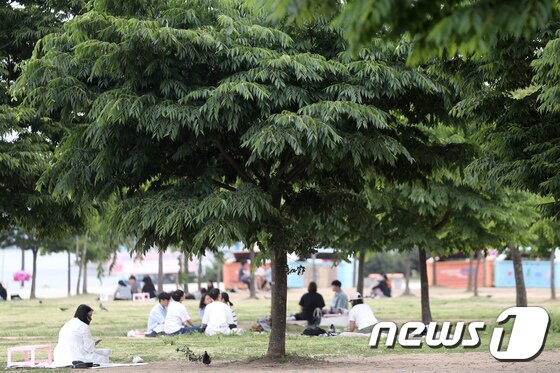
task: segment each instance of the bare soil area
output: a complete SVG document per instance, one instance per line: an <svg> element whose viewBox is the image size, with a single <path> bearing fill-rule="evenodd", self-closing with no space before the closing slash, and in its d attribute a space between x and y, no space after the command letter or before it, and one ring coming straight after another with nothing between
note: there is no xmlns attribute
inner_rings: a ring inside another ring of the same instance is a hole
<svg viewBox="0 0 560 373"><path fill-rule="evenodd" d="M272 361L266 358L247 361L226 362L220 361L206 366L200 363L180 362L156 362L141 366L103 369L105 371L142 373L147 372L181 371L190 372L220 372L224 371L243 372L249 371L262 372L278 371L287 372L320 371L335 372L362 372L366 371L381 372L412 372L416 373L429 372L451 372L455 373L492 372L560 372L560 350L554 351L545 351L534 360L527 362L501 362L493 358L488 352L415 354L395 354L371 357L332 358L324 360L313 360L301 358L288 358L279 362Z"/></svg>

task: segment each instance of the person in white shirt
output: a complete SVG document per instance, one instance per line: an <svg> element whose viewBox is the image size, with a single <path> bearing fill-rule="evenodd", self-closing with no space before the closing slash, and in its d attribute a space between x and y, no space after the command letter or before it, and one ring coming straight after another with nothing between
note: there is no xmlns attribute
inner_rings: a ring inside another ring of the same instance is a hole
<svg viewBox="0 0 560 373"><path fill-rule="evenodd" d="M182 290L176 290L171 297L174 300L169 304L164 325L164 332L168 335L174 335L192 332L200 332L201 328L194 325L185 307L182 303L186 297Z"/></svg>
<svg viewBox="0 0 560 373"><path fill-rule="evenodd" d="M363 303L362 295L358 292L354 292L350 297L349 301L351 302L352 306L351 310L349 312L349 319L348 332L368 333L372 333L373 327L378 321L370 307Z"/></svg>
<svg viewBox="0 0 560 373"><path fill-rule="evenodd" d="M95 364L104 364L109 363L110 349L96 349L96 343L93 339L89 325L92 319L93 309L85 304L81 304L77 309L73 318L66 323L60 330L58 342L54 350L54 356L53 367L62 367L71 366L73 361L91 362Z"/></svg>
<svg viewBox="0 0 560 373"><path fill-rule="evenodd" d="M202 329L204 330L205 334L210 336L218 334L223 334L228 335L232 333L230 326L234 324L232 313L230 307L224 303L220 301L220 291L214 287L208 294L214 301L206 306L202 322Z"/></svg>
<svg viewBox="0 0 560 373"><path fill-rule="evenodd" d="M220 300L229 307L229 311L231 312L231 318L232 316L233 323L229 325L230 329L238 328L237 327L238 320L236 314L232 307L233 307L233 303L230 301L229 294L223 291L220 295Z"/></svg>
<svg viewBox="0 0 560 373"><path fill-rule="evenodd" d="M163 292L158 295L159 303L154 306L151 311L149 315L146 333L145 336L148 337L155 337L159 334L162 334L164 330L165 319L167 314L167 308L169 305L171 297L169 293Z"/></svg>

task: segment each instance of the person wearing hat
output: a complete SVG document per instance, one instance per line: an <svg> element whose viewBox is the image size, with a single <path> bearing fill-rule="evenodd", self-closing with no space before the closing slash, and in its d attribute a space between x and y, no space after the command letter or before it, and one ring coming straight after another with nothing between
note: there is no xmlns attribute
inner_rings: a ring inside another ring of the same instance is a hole
<svg viewBox="0 0 560 373"><path fill-rule="evenodd" d="M372 333L373 327L378 321L375 316L372 310L368 305L364 304L361 294L359 292L355 292L350 295L349 302L353 305L349 313L349 319L348 332L368 333Z"/></svg>
<svg viewBox="0 0 560 373"><path fill-rule="evenodd" d="M231 334L230 324L234 324L234 322L231 310L229 306L220 300L220 292L217 288L213 288L207 294L214 300L206 306L202 320L202 329L204 330L205 334L210 336L218 334L223 334L227 335Z"/></svg>

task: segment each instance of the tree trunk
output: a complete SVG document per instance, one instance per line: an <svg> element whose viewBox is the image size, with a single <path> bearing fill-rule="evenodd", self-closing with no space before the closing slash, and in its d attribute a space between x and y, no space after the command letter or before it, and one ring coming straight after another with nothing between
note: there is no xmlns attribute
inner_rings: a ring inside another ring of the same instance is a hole
<svg viewBox="0 0 560 373"><path fill-rule="evenodd" d="M407 257L405 261L405 289L403 295L404 296L408 296L412 295L410 289L409 284L411 273L411 261L409 257Z"/></svg>
<svg viewBox="0 0 560 373"><path fill-rule="evenodd" d="M550 262L551 267L550 272L550 281L551 299L554 300L556 299L555 282L555 249L551 249Z"/></svg>
<svg viewBox="0 0 560 373"><path fill-rule="evenodd" d="M482 286L485 287L487 286L487 270L486 266L487 252L485 249L484 252L481 253L482 257L481 259L482 261Z"/></svg>
<svg viewBox="0 0 560 373"><path fill-rule="evenodd" d="M472 274L473 268L473 255L471 252L469 259L468 273L468 277L467 292L471 292L473 287L473 278Z"/></svg>
<svg viewBox="0 0 560 373"><path fill-rule="evenodd" d="M82 252L83 252L82 257L82 263L83 267L82 274L83 272L82 283L82 294L88 294L87 285L88 287L87 280L87 266L88 262L87 257L87 246L88 238L87 233L84 238L84 240Z"/></svg>
<svg viewBox="0 0 560 373"><path fill-rule="evenodd" d="M184 286L184 291L185 293L189 293L189 279L188 256L185 254L183 254L183 269L184 283L183 288Z"/></svg>
<svg viewBox="0 0 560 373"><path fill-rule="evenodd" d="M477 250L476 255L476 263L474 275L474 295L475 297L479 296L478 289L478 278L480 263L481 252Z"/></svg>
<svg viewBox="0 0 560 373"><path fill-rule="evenodd" d="M200 292L202 288L202 255L199 255L198 260L198 270L197 277L198 291Z"/></svg>
<svg viewBox="0 0 560 373"><path fill-rule="evenodd" d="M71 254L69 249L67 252L67 263L68 267L67 278L67 289L68 297L72 296L71 295Z"/></svg>
<svg viewBox="0 0 560 373"><path fill-rule="evenodd" d="M287 299L287 275L286 271L287 263L287 256L285 251L277 248L272 250L271 266L272 272L271 303L271 313L272 325L267 353L267 357L278 358L285 356L286 313Z"/></svg>
<svg viewBox="0 0 560 373"><path fill-rule="evenodd" d="M358 292L364 296L364 277L365 257L365 250L361 250L359 253L358 271L357 292Z"/></svg>
<svg viewBox="0 0 560 373"><path fill-rule="evenodd" d="M516 307L527 307L527 299L526 288L525 288L523 272L521 255L517 246L510 244L509 247L512 253L512 255L514 270L516 286Z"/></svg>
<svg viewBox="0 0 560 373"><path fill-rule="evenodd" d="M37 266L37 260L38 252L39 248L33 248L31 249L33 256L33 261L32 278L30 295L30 299L36 299L36 286Z"/></svg>
<svg viewBox="0 0 560 373"><path fill-rule="evenodd" d="M426 259L426 252L423 248L419 248L419 267L420 271L421 293L421 302L422 318L422 322L427 325L432 321L432 317L431 312L429 300L429 289L427 272Z"/></svg>
<svg viewBox="0 0 560 373"><path fill-rule="evenodd" d="M354 255L353 266L352 286L353 288L356 287L357 283L357 262L355 256Z"/></svg>
<svg viewBox="0 0 560 373"><path fill-rule="evenodd" d="M25 250L23 249L21 249L21 271L24 272L25 270ZM21 283L21 287L23 288L25 284L25 283L23 280Z"/></svg>
<svg viewBox="0 0 560 373"><path fill-rule="evenodd" d="M158 252L158 284L157 282L158 289L158 293L162 293L163 291L163 278L164 274L163 269L163 251L160 249Z"/></svg>
<svg viewBox="0 0 560 373"><path fill-rule="evenodd" d="M76 295L80 295L80 283L82 275L82 261L81 254L79 248L79 236L76 236L76 261L79 267L79 269L76 287Z"/></svg>
<svg viewBox="0 0 560 373"><path fill-rule="evenodd" d="M249 244L250 246L250 285L251 283L250 290L250 298L254 299L258 298L256 296L256 289L255 268L255 259L254 244Z"/></svg>
<svg viewBox="0 0 560 373"><path fill-rule="evenodd" d="M219 260L217 264L218 266L216 274L217 278L217 283L216 287L219 289L221 281L222 281L222 275L223 265L221 260ZM225 291L225 288L224 289Z"/></svg>
<svg viewBox="0 0 560 373"><path fill-rule="evenodd" d="M316 253L312 254L312 281L316 283L317 281L317 275L316 258Z"/></svg>
<svg viewBox="0 0 560 373"><path fill-rule="evenodd" d="M437 286L437 278L436 274L437 272L436 263L436 259L435 255L432 255L433 263L432 268L433 286Z"/></svg>

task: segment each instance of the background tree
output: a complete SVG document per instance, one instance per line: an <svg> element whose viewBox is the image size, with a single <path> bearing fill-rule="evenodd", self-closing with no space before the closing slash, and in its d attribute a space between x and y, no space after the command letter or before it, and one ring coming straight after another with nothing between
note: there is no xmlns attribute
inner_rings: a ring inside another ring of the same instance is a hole
<svg viewBox="0 0 560 373"><path fill-rule="evenodd" d="M7 236L33 252L34 269L39 248L54 247L46 242L54 242L64 236L68 231L81 226L81 220L67 198L56 200L46 193L36 190L37 180L47 167L54 148L62 136L62 129L38 118L33 110L21 110L16 106L20 103L11 98L10 90L20 73L20 64L31 56L35 43L41 38L50 33L59 31L64 21L83 10L84 1L41 1L25 0L20 2L5 1L0 4L0 88L0 187L3 191L0 195L0 230L7 231ZM31 297L35 297L35 275L32 285Z"/></svg>
<svg viewBox="0 0 560 373"><path fill-rule="evenodd" d="M549 23L558 21L559 3L555 0L501 0L466 2L458 0L425 1L363 0L345 2L312 0L257 0L256 3L268 10L272 17L278 19L286 17L291 20L303 22L320 14L333 18L332 23L341 28L352 49L356 51L365 46L382 31L387 37L399 39L407 33L416 45L410 57L412 61L421 61L436 57L481 55L490 52L498 42L507 36L520 41L529 41Z"/></svg>
<svg viewBox="0 0 560 373"><path fill-rule="evenodd" d="M549 219L540 219L533 224L530 229L530 232L533 236L532 248L537 251L536 255L540 255L544 256L546 254L550 259L550 283L551 299L556 300L555 277L555 253L560 244L560 225L557 221Z"/></svg>

